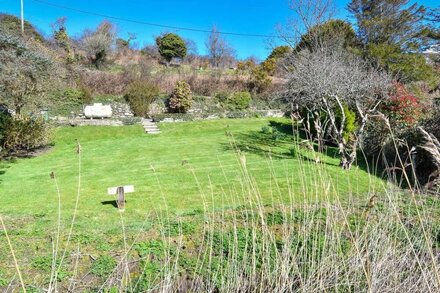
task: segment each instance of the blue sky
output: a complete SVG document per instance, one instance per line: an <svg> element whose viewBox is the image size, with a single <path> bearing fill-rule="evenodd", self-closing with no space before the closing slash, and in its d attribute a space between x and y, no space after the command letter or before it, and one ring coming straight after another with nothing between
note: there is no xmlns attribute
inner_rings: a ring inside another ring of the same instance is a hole
<svg viewBox="0 0 440 293"><path fill-rule="evenodd" d="M61 0L46 0L60 5L107 15L173 26L186 27L209 30L214 24L222 31L256 34L272 35L276 33L275 27L279 24L285 24L292 14L288 7L288 0L232 0L212 1L190 0L119 0L90 0L86 1L80 0L75 1ZM25 19L36 25L43 33L50 34L50 24L63 15L67 17L67 27L70 35L79 35L83 29L96 27L103 17L88 15L77 12L49 6L32 0L24 0L25 6ZM163 32L174 32L186 38L192 39L197 43L199 53L205 54L205 47L206 33L166 29L121 21L113 21L117 26L120 37L127 37L127 33L131 32L137 35L137 42L141 46L154 42L154 37ZM224 36L235 49L239 58L245 58L252 55L263 59L271 52L266 38L230 36ZM0 0L0 12L10 13L18 16L20 12L20 0ZM338 10L338 17L346 19L347 15L345 8L349 0L336 0L336 6ZM418 3L431 7L440 6L436 0L423 0Z"/></svg>

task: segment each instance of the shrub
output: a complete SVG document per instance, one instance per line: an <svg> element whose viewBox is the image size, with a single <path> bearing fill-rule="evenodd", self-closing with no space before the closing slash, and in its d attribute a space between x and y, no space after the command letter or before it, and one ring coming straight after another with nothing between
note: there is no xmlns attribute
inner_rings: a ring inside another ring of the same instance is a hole
<svg viewBox="0 0 440 293"><path fill-rule="evenodd" d="M88 104L92 102L93 101L92 94L89 88L83 85L82 85L77 88L66 88L61 94L61 98L63 102L63 104L73 105L82 104Z"/></svg>
<svg viewBox="0 0 440 293"><path fill-rule="evenodd" d="M3 108L1 104L0 107L0 154L3 148L3 142L5 135L5 130L6 123L8 123L11 118L11 113L10 115L7 111L7 108Z"/></svg>
<svg viewBox="0 0 440 293"><path fill-rule="evenodd" d="M167 105L169 112L176 113L185 113L189 110L191 106L193 101L192 94L190 87L187 83L183 81L178 81L168 101Z"/></svg>
<svg viewBox="0 0 440 293"><path fill-rule="evenodd" d="M280 60L284 58L289 54L290 54L292 50L290 46L279 46L275 48L274 48L270 55L268 57L261 65L263 70L268 73L268 74L273 76L276 72L277 68L277 64Z"/></svg>
<svg viewBox="0 0 440 293"><path fill-rule="evenodd" d="M356 120L356 116L355 112L350 109L346 106L343 106L343 109L345 117L343 136L346 141L350 141L358 127ZM339 109L339 111L336 111L336 118L338 121L338 125L340 125L342 118L342 116Z"/></svg>
<svg viewBox="0 0 440 293"><path fill-rule="evenodd" d="M393 92L390 96L390 98L384 106L384 110L385 114L389 117L392 126L400 128L404 128L408 127L413 126L418 122L422 115L422 107L417 98L408 91L404 85L400 83L395 83Z"/></svg>
<svg viewBox="0 0 440 293"><path fill-rule="evenodd" d="M252 98L249 92L237 92L230 95L228 96L226 104L227 108L231 110L243 110L248 109Z"/></svg>
<svg viewBox="0 0 440 293"><path fill-rule="evenodd" d="M136 81L130 84L125 94L125 98L129 105L131 109L136 116L145 117L148 113L151 103L155 101L159 94L159 90L158 87L150 83L143 81Z"/></svg>
<svg viewBox="0 0 440 293"><path fill-rule="evenodd" d="M83 104L88 104L92 103L93 99L92 93L91 89L85 86L85 85L81 85L79 86L79 90L81 93L81 100Z"/></svg>
<svg viewBox="0 0 440 293"><path fill-rule="evenodd" d="M15 117L8 117L3 115L0 121L0 141L2 149L8 153L16 153L22 151L30 151L47 145L51 143L52 137L49 125L41 118L37 118L28 116Z"/></svg>
<svg viewBox="0 0 440 293"><path fill-rule="evenodd" d="M229 94L227 92L223 91L216 93L215 98L216 102L217 102L222 106L224 107L227 103L228 102Z"/></svg>

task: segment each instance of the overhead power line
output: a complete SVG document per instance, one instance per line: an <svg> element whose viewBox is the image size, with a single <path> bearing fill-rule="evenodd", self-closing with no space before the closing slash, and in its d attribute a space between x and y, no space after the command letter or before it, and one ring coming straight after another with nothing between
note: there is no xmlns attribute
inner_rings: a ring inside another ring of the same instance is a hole
<svg viewBox="0 0 440 293"><path fill-rule="evenodd" d="M188 31L206 33L211 33L211 30L201 29L187 27L173 26L155 23L139 20L125 18L121 17L113 16L101 13L84 10L57 4L52 2L49 2L41 0L32 0L35 2L54 7L66 10L74 11L79 13L97 16L109 19L139 24L169 29ZM281 38L280 36L274 35L257 34L243 33L233 32L217 31L217 33L224 35L247 37L273 38Z"/></svg>

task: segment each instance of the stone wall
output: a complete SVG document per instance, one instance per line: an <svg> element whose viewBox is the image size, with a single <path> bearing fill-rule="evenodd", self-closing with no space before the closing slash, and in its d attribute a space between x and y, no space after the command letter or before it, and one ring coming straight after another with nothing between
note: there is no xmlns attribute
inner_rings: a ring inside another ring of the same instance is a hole
<svg viewBox="0 0 440 293"><path fill-rule="evenodd" d="M117 102L113 102L112 104L111 102L112 113L113 111L112 117L117 118L129 117L133 117L134 115L130 108L128 104L124 103Z"/></svg>

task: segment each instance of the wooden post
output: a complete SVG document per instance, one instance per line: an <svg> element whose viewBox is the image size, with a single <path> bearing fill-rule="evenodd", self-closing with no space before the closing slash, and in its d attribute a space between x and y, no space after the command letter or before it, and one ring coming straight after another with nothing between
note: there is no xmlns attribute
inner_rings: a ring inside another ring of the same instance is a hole
<svg viewBox="0 0 440 293"><path fill-rule="evenodd" d="M134 191L134 186L132 185L128 185L124 186L112 187L108 188L108 194L111 195L117 195L118 197L116 201L118 207L120 211L124 211L125 205L125 193L133 193Z"/></svg>
<svg viewBox="0 0 440 293"><path fill-rule="evenodd" d="M124 210L125 208L125 199L124 188L125 187L121 186L117 188L118 199L117 203L118 207L120 210Z"/></svg>

